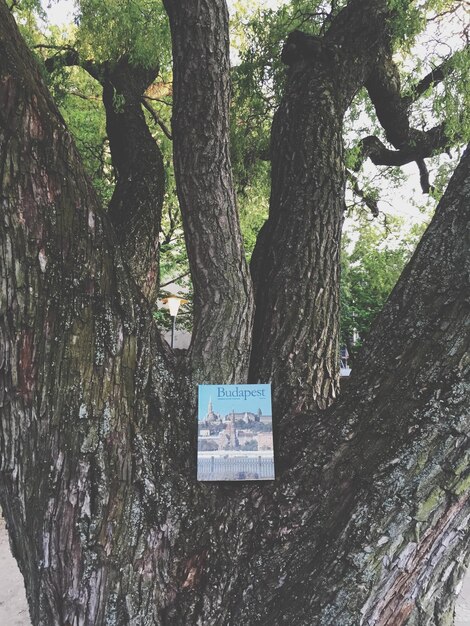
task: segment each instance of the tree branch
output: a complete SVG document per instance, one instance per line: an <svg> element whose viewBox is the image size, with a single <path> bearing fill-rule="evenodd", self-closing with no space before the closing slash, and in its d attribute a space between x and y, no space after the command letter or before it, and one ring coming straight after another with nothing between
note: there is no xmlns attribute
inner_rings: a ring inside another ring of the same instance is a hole
<svg viewBox="0 0 470 626"><path fill-rule="evenodd" d="M445 124L442 123L427 131L413 131L413 143L406 145L401 149L395 150L388 149L378 137L374 136L365 137L361 142L363 159L370 158L375 165L400 166L415 161L429 157L448 150L451 143L445 131Z"/></svg>
<svg viewBox="0 0 470 626"><path fill-rule="evenodd" d="M62 51L67 50L76 52L76 50L71 46L67 44L60 45L48 44L44 44L40 43L42 44L37 44L32 46L32 49L49 49L53 50Z"/></svg>
<svg viewBox="0 0 470 626"><path fill-rule="evenodd" d="M356 176L350 170L346 170L347 177L352 187L354 194L360 198L365 205L369 208L371 212L374 217L378 217L379 211L377 200L373 196L369 194L365 191L359 186L359 182Z"/></svg>
<svg viewBox="0 0 470 626"><path fill-rule="evenodd" d="M410 95L402 97L402 101L405 107L408 107L419 99L428 89L437 85L444 80L444 79L452 70L453 62L455 58L455 54L446 59L439 65L433 69L416 84L413 88Z"/></svg>
<svg viewBox="0 0 470 626"><path fill-rule="evenodd" d="M430 193L433 189L430 183L429 178L429 172L426 165L424 159L417 159L416 161L420 174L420 182L423 193Z"/></svg>
<svg viewBox="0 0 470 626"><path fill-rule="evenodd" d="M253 314L254 310L251 281L245 258L236 205L230 158L229 139L230 64L229 55L228 15L225 0L197 3L192 0L165 0L164 4L169 15L173 49L173 80L174 101L172 123L175 175L194 290L194 329L189 358L195 379L199 382L243 382L247 380Z"/></svg>
<svg viewBox="0 0 470 626"><path fill-rule="evenodd" d="M142 103L145 108L149 111L152 117L156 123L161 129L167 138L171 140L173 139L172 135L170 131L154 109L147 101L145 95L142 99Z"/></svg>
<svg viewBox="0 0 470 626"><path fill-rule="evenodd" d="M101 102L101 98L97 96L89 95L73 90L69 91L70 95L71 95L87 101Z"/></svg>
<svg viewBox="0 0 470 626"><path fill-rule="evenodd" d="M143 98L144 97L147 100L158 102L165 105L169 107L172 107L172 103L164 100L164 99L156 97L151 96L144 94Z"/></svg>
<svg viewBox="0 0 470 626"><path fill-rule="evenodd" d="M57 46L40 44L41 48L56 49L61 52L45 60L45 67L51 73L60 67L77 66L88 72L103 88L102 98L106 113L106 124L113 166L116 174L116 185L108 209L108 215L113 224L136 281L149 301L155 301L158 292L159 260L159 237L164 186L164 170L162 153L151 135L141 107L144 92L156 77L159 69L133 65L125 56L114 63L107 61L97 63L89 59L83 60L78 51L70 46ZM115 107L115 94L120 94L124 103L122 107ZM162 124L165 135L169 132Z"/></svg>
<svg viewBox="0 0 470 626"><path fill-rule="evenodd" d="M396 148L404 147L408 143L410 131L408 109L405 105L401 96L401 83L398 69L389 51L382 54L365 84L366 89L373 104L379 121L385 132L387 140Z"/></svg>
<svg viewBox="0 0 470 626"><path fill-rule="evenodd" d="M107 65L106 63L98 64L91 60L83 60L77 50L70 46L59 46L42 44L38 44L35 48L49 49L54 50L63 51L63 54L57 54L44 60L44 64L48 72L52 73L59 68L70 66L78 66L86 71L99 82L102 82L102 78L104 70Z"/></svg>
<svg viewBox="0 0 470 626"><path fill-rule="evenodd" d="M403 165L412 161L416 161L419 169L421 186L424 193L428 193L432 189L424 159L438 153L448 150L452 142L446 132L444 122L427 131L421 131L410 127L409 108L426 90L442 81L451 68L453 57L448 59L423 78L414 89L411 96L403 97L401 93L401 84L398 69L392 58L391 52L388 48L380 57L365 85L376 112L378 120L385 131L386 139L398 150L394 151L386 148L379 138L370 136L362 139L362 153L364 158L369 157L375 165Z"/></svg>
<svg viewBox="0 0 470 626"><path fill-rule="evenodd" d="M190 275L190 272L186 272L160 285L160 289L161 289L173 283L177 282L177 281Z"/></svg>

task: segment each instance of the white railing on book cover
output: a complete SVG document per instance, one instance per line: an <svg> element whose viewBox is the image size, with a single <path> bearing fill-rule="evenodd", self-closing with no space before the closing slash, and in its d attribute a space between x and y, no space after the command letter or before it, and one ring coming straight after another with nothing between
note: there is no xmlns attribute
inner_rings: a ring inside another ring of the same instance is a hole
<svg viewBox="0 0 470 626"><path fill-rule="evenodd" d="M244 457L240 456L228 457L222 457L212 456L198 459L198 480L227 480L229 476L234 480L239 480L245 478L250 479L259 479L274 478L274 461L272 457L264 457L260 455L256 457Z"/></svg>

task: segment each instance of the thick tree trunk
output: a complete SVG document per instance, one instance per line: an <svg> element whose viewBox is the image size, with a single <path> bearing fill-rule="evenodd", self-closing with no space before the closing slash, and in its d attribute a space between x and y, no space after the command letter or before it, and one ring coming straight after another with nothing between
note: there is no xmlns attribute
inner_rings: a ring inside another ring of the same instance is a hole
<svg viewBox="0 0 470 626"><path fill-rule="evenodd" d="M470 414L469 309L468 304L470 257L468 241L470 174L470 151L466 151L434 218L415 255L379 318L355 369L349 393L323 419L324 427L340 431L335 453L316 475L322 486L316 496L314 520L330 520L327 528L319 529L321 546L316 554L309 551L317 573L302 583L296 593L300 594L314 581L319 624L366 624L398 626L402 624L451 624L455 586L464 571L462 565L470 537L467 521L470 513L467 458L469 453L468 432ZM312 451L317 450L320 442L312 440ZM298 623L307 623L299 611Z"/></svg>
<svg viewBox="0 0 470 626"><path fill-rule="evenodd" d="M389 42L387 2L359 2L353 1L336 19L325 37L312 37L297 31L289 36L283 51L283 60L289 67L286 90L273 124L271 149L272 181L269 218L262 230L252 257L252 271L256 295L256 310L250 376L251 381L273 382L275 405L281 414L326 407L337 397L339 370L338 323L340 238L343 218L345 177L342 131L342 120L351 100L363 85L372 68L378 51Z"/></svg>
<svg viewBox="0 0 470 626"><path fill-rule="evenodd" d="M127 609L122 609L124 564L132 563L142 528L140 522L143 513L141 489L150 460L144 460L150 441L163 441L178 425L168 425L165 400L173 395L168 388L170 365L143 298L136 291L123 266L117 242L106 218L98 211L98 203L58 111L51 102L36 67L20 38L6 4L0 3L0 278L0 327L1 501L8 523L14 553L24 576L33 624L45 626L71 624L111 624L115 613L124 624ZM143 425L151 423L148 439L143 441ZM163 467L167 464L165 451L158 457ZM159 455L157 444L151 452Z"/></svg>
<svg viewBox="0 0 470 626"><path fill-rule="evenodd" d="M272 155L272 187L269 219L263 228L253 255L252 268L256 292L256 311L250 377L252 382L272 382L276 409L281 414L327 406L338 394L338 361L339 253L344 204L345 179L343 166L342 121L343 112L338 106L331 73L333 67L314 67L300 62L291 72L283 101L273 124Z"/></svg>
<svg viewBox="0 0 470 626"><path fill-rule="evenodd" d="M5 3L0 3L0 398L0 496L15 553L24 576L34 626L189 625L277 624L345 626L361 624L388 626L446 624L452 603L449 597L463 571L462 560L468 549L469 483L468 470L470 411L468 326L470 152L465 155L416 254L373 331L348 394L327 411L277 420L278 478L270 484L198 484L195 480L193 418L176 377L176 366L158 336L145 303L126 273L112 228L97 209L97 201L81 167L72 142L19 36ZM244 370L226 363L220 374ZM215 365L209 362L207 378L215 376ZM247 329L239 328L243 351ZM372 375L366 375L366 361L373 364Z"/></svg>
<svg viewBox="0 0 470 626"><path fill-rule="evenodd" d="M174 100L172 121L175 171L194 292L194 315L193 334L190 352L191 367L196 382L227 383L247 382L253 311L251 282L244 255L234 192L229 151L229 99L230 95L228 17L225 0L164 0L170 18L173 46Z"/></svg>

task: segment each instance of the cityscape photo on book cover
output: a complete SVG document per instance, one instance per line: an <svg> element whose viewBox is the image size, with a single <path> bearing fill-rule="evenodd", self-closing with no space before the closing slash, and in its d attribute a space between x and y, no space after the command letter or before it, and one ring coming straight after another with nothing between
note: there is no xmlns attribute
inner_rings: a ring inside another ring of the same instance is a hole
<svg viewBox="0 0 470 626"><path fill-rule="evenodd" d="M268 383L256 385L198 385L198 436L197 479L203 481L273 480L275 476L272 425L271 387Z"/></svg>

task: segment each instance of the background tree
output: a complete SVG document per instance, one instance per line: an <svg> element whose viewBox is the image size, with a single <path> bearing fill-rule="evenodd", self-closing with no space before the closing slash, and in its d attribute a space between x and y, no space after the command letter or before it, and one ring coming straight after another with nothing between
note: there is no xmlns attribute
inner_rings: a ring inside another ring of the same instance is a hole
<svg viewBox="0 0 470 626"><path fill-rule="evenodd" d="M368 138L362 149L377 162L418 160L458 139L443 126L415 132L407 122L390 56L410 17L422 15L406 2L352 0L327 20L324 35L312 37L297 31L288 38L282 54L289 72L271 136L272 186L269 219L260 233L252 259L254 299L239 230L229 152L228 15L224 0L167 0L174 60L173 135L176 179L195 294L195 330L189 352L178 357L162 342L146 301L127 268L125 254L82 166L74 144L5 3L0 4L1 305L0 312L1 496L14 551L25 579L33 624L265 624L446 624L452 619L454 594L468 549L469 482L467 466L469 413L468 308L470 151L465 153L416 252L375 325L357 363L349 391L336 404L340 233L343 217L346 156L342 137L344 113L365 84L387 133L393 116L400 121L388 147ZM195 482L194 384L205 381L244 382L251 355L251 378L274 382L278 476L272 484L206 485ZM382 102L397 104L383 112Z"/></svg>
<svg viewBox="0 0 470 626"><path fill-rule="evenodd" d="M340 324L342 345L346 345L353 363L354 357L363 341L367 336L375 317L379 314L396 283L403 269L410 258L425 228L425 223L413 226L405 235L403 219L387 220L386 224L382 225L360 216L357 225L357 230L352 232L358 236L354 244L347 235L343 240L343 247L341 255L341 309Z"/></svg>

